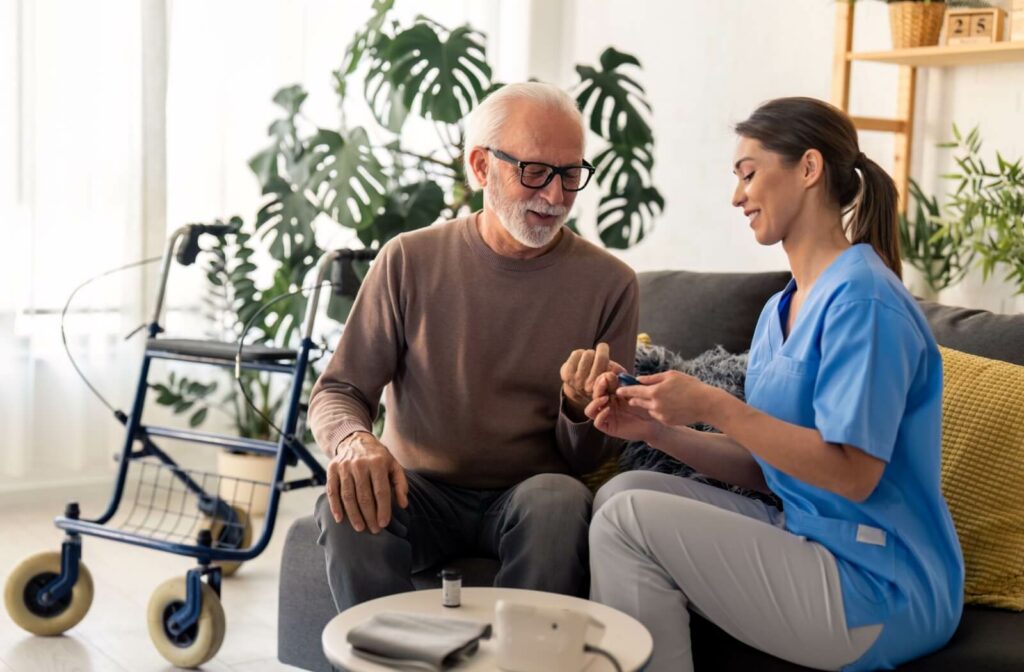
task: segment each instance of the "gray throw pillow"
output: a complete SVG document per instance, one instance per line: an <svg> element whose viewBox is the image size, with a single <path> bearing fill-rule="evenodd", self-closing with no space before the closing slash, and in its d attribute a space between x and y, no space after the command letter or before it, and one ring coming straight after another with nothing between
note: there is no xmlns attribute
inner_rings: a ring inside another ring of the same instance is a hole
<svg viewBox="0 0 1024 672"><path fill-rule="evenodd" d="M639 344L636 351L635 367L637 375L648 375L670 370L676 370L692 376L705 383L722 389L742 400L746 400L744 392L748 353L732 354L719 345L693 358L688 360L661 346ZM619 459L619 471L648 470L685 477L774 505L781 509L781 502L777 497L718 481L695 471L692 467L641 442L628 442ZM700 424L693 427L700 431L717 431L708 425Z"/></svg>

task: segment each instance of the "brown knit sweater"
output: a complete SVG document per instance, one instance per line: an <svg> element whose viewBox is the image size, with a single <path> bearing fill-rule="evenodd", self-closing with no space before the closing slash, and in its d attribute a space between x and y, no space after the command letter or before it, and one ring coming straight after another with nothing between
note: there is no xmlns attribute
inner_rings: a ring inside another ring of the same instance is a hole
<svg viewBox="0 0 1024 672"><path fill-rule="evenodd" d="M384 246L366 277L333 357L314 387L309 408L309 422L319 445L332 455L339 442L355 431L370 431L385 385L387 416L382 441L405 468L451 484L475 488L505 488L541 472L583 473L597 467L621 445L586 423L571 423L560 406L560 368L573 349L594 347L599 341L609 342L612 359L632 370L638 317L638 288L635 273L623 262L566 229L556 247L540 257L523 261L498 255L483 242L473 215L401 235Z"/></svg>

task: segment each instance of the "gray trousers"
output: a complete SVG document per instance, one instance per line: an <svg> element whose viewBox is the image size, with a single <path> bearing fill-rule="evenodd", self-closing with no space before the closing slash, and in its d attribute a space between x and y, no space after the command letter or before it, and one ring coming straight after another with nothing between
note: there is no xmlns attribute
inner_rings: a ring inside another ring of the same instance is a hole
<svg viewBox="0 0 1024 672"><path fill-rule="evenodd" d="M693 668L689 623L691 609L742 642L783 659L816 669L838 669L860 658L878 638L882 625L846 628L840 580L833 555L822 546L782 529L783 515L778 509L715 487L671 475L637 471L618 475L596 494L591 532L591 598L625 612L640 620L653 635L654 649L648 672L690 672Z"/></svg>
<svg viewBox="0 0 1024 672"><path fill-rule="evenodd" d="M539 474L505 490L475 490L442 484L407 471L409 506L403 510L393 502L392 522L378 534L354 531L347 520L336 524L323 494L316 503L315 518L321 533L317 542L324 547L329 587L338 610L381 596L414 590L411 575L457 557L495 557L502 564L495 580L495 586L523 588L580 596L586 596L588 568L587 533L593 494L576 478L560 474Z"/></svg>

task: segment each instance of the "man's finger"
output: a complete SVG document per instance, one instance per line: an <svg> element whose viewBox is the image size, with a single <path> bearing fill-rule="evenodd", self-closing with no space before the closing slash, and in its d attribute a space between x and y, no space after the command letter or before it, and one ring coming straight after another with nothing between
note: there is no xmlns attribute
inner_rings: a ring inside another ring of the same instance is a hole
<svg viewBox="0 0 1024 672"><path fill-rule="evenodd" d="M588 393L592 393L595 380L601 375L608 371L608 365L610 360L608 344L601 342L596 347L593 361L585 388Z"/></svg>
<svg viewBox="0 0 1024 672"><path fill-rule="evenodd" d="M580 358L581 358L584 350L574 350L570 355L568 359L563 365L560 371L561 378L563 382L571 384L574 379Z"/></svg>
<svg viewBox="0 0 1024 672"><path fill-rule="evenodd" d="M662 382L668 375L668 371L649 375L637 376L637 380L644 385L653 385Z"/></svg>
<svg viewBox="0 0 1024 672"><path fill-rule="evenodd" d="M365 529L365 524L356 499L356 490L354 481L351 474L347 473L340 475L341 499L347 516L351 525L358 533Z"/></svg>
<svg viewBox="0 0 1024 672"><path fill-rule="evenodd" d="M408 481L404 469L397 460L393 460L391 465L390 474L391 479L398 505L403 509L408 507Z"/></svg>
<svg viewBox="0 0 1024 672"><path fill-rule="evenodd" d="M356 500L362 516L367 526L374 533L378 532L376 502L373 488L373 484L369 471L364 467L361 469L355 469L353 475L354 479Z"/></svg>
<svg viewBox="0 0 1024 672"><path fill-rule="evenodd" d="M621 373L630 373L627 369L620 364L612 360L609 363L609 367L611 368L612 372L616 374Z"/></svg>
<svg viewBox="0 0 1024 672"><path fill-rule="evenodd" d="M578 363L573 385L579 392L584 392L586 387L586 383L590 373L593 363L595 354L593 350L586 350L582 355Z"/></svg>
<svg viewBox="0 0 1024 672"><path fill-rule="evenodd" d="M325 491L330 510L336 523L341 523L344 518L343 506L341 501L340 492L340 483L338 473L337 465L329 465L328 470Z"/></svg>
<svg viewBox="0 0 1024 672"><path fill-rule="evenodd" d="M383 529L389 524L391 516L391 492L390 475L382 463L380 466L375 467L370 469L370 475L376 510L376 520L378 528Z"/></svg>

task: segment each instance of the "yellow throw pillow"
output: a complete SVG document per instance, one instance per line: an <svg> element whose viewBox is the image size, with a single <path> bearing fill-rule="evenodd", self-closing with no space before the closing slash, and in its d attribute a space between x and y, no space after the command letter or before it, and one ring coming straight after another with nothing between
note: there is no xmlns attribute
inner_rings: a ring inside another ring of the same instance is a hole
<svg viewBox="0 0 1024 672"><path fill-rule="evenodd" d="M965 599L967 603L1024 611L1024 367L940 347L944 368L942 467L942 485L959 537L966 565Z"/></svg>

